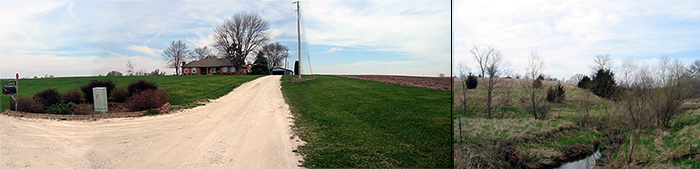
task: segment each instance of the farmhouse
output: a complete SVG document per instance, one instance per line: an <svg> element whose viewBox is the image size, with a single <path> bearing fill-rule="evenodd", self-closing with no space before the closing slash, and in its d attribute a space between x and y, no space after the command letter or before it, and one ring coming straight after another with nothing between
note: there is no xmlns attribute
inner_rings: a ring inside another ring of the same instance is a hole
<svg viewBox="0 0 700 169"><path fill-rule="evenodd" d="M182 63L183 75L204 75L225 74L244 75L251 72L252 65L249 64L237 71L235 71L235 68L232 63L228 59L216 58L206 58L208 59L203 59L195 61L188 63L184 62Z"/></svg>

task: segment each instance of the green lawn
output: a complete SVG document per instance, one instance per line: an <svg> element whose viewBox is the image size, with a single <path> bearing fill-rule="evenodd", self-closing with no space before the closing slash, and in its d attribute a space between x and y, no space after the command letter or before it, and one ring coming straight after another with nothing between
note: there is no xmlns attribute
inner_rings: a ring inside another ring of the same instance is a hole
<svg viewBox="0 0 700 169"><path fill-rule="evenodd" d="M313 80L297 83L290 83L290 79L297 76L283 76L282 91L295 117L295 130L307 144L299 148L299 152L305 156L303 167L312 168L344 168L348 167L361 168L448 168L453 167L452 148L452 129L450 111L451 91L387 84L371 81L332 76L318 76Z"/></svg>
<svg viewBox="0 0 700 169"><path fill-rule="evenodd" d="M31 96L40 91L50 88L57 88L59 92L63 93L71 89L86 85L92 80L111 80L115 83L117 87L126 87L131 83L139 80L143 80L156 83L160 89L167 91L172 97L169 103L173 105L178 105L191 103L197 100L217 98L228 93L234 88L245 82L255 79L262 76L247 75L243 76L225 75L203 75L199 76L133 76L111 77L69 77L55 78L33 79L20 79L19 84L19 90L20 96ZM10 101L11 97L2 95L0 99L1 104L0 108L0 112L6 110ZM7 85L7 81L0 81L1 85Z"/></svg>

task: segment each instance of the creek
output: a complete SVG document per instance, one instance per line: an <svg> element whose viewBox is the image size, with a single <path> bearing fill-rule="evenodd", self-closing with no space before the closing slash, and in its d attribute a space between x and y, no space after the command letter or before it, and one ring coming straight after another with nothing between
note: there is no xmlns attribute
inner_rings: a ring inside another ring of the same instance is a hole
<svg viewBox="0 0 700 169"><path fill-rule="evenodd" d="M563 163L560 167L556 168L557 169L589 169L594 168L597 159L600 159L601 155L599 147L596 152L593 154L585 158L580 160Z"/></svg>

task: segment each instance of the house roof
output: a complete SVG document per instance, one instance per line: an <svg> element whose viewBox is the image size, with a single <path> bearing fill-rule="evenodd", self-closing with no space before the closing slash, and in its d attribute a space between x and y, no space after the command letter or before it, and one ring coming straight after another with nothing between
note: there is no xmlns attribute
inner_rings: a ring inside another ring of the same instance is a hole
<svg viewBox="0 0 700 169"><path fill-rule="evenodd" d="M230 66L234 66L228 59L214 58L207 58L209 59L204 59L196 61L193 61L182 66L183 67L215 67Z"/></svg>

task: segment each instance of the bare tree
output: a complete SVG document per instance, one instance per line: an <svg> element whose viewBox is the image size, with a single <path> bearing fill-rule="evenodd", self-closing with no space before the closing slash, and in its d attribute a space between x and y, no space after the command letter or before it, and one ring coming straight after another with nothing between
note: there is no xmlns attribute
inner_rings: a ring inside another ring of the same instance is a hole
<svg viewBox="0 0 700 169"><path fill-rule="evenodd" d="M590 67L592 68L594 72L601 69L610 69L610 68L612 65L612 61L609 54L605 54L607 55L597 55L595 59L594 58L595 65Z"/></svg>
<svg viewBox="0 0 700 169"><path fill-rule="evenodd" d="M201 60L206 58L211 55L211 49L206 46L201 46L203 47L198 47L194 49L194 53L192 53L191 58L195 60Z"/></svg>
<svg viewBox="0 0 700 169"><path fill-rule="evenodd" d="M268 61L268 66L269 68L273 68L281 65L284 59L288 57L289 55L288 48L277 41L276 43L271 43L267 45L263 46L262 51L265 56L267 56L269 63Z"/></svg>
<svg viewBox="0 0 700 169"><path fill-rule="evenodd" d="M484 70L481 72L485 72L488 78L482 78L482 80L485 79L485 88L487 91L487 108L486 110L488 114L488 118L491 118L492 110L493 109L492 104L492 100L494 96L494 91L498 88L500 88L500 83L502 79L500 78L506 71L506 64L503 62L501 53L500 51L491 49L488 55L485 60L481 60L483 61Z"/></svg>
<svg viewBox="0 0 700 169"><path fill-rule="evenodd" d="M187 47L185 42L178 40L177 42L173 41L170 46L165 50L164 50L162 55L164 60L165 60L168 68L173 68L175 69L175 73L176 75L180 75L180 69L182 65L182 63L190 52ZM140 71L137 75L141 73ZM144 72L146 71L141 70ZM146 73L141 74L142 75Z"/></svg>
<svg viewBox="0 0 700 169"><path fill-rule="evenodd" d="M543 87L536 85L538 80L537 77L543 73L544 67L544 62L538 55L536 51L532 51L530 56L528 60L528 66L524 77L525 79L525 83L523 83L523 88L528 95L529 98L522 99L526 101L523 107L526 111L532 114L537 119L545 119L550 107L549 103L545 101L546 97L542 91Z"/></svg>
<svg viewBox="0 0 700 169"><path fill-rule="evenodd" d="M133 63L131 59L128 59L126 65L127 69L126 73L128 73L125 75L129 76L133 76L133 70L135 65Z"/></svg>
<svg viewBox="0 0 700 169"><path fill-rule="evenodd" d="M461 105L462 111L463 109L463 114L466 116L468 109L468 102L469 104L468 97L468 93L467 80L468 76L467 74L470 70L468 66L463 62L460 62L460 63L457 68L459 72L460 84L460 90L461 88L460 95L461 95L458 100ZM457 118L459 129L459 139L461 142L462 138L462 130L461 119L463 118Z"/></svg>
<svg viewBox="0 0 700 169"><path fill-rule="evenodd" d="M212 46L220 52L222 56L229 59L233 63L237 70L244 66L248 56L254 53L253 51L265 44L269 39L268 35L269 23L259 15L254 13L238 13L231 18L224 21L224 23L214 28L213 38L215 42Z"/></svg>
<svg viewBox="0 0 700 169"><path fill-rule="evenodd" d="M494 50L495 51L492 47L487 47L484 49L480 48L475 45L470 51L479 65L479 66L481 73L481 77L485 77L486 68L492 54L494 54Z"/></svg>
<svg viewBox="0 0 700 169"><path fill-rule="evenodd" d="M576 75L572 75L567 81L566 79L566 82L576 84L578 84L580 81L585 75L581 74L574 74Z"/></svg>

